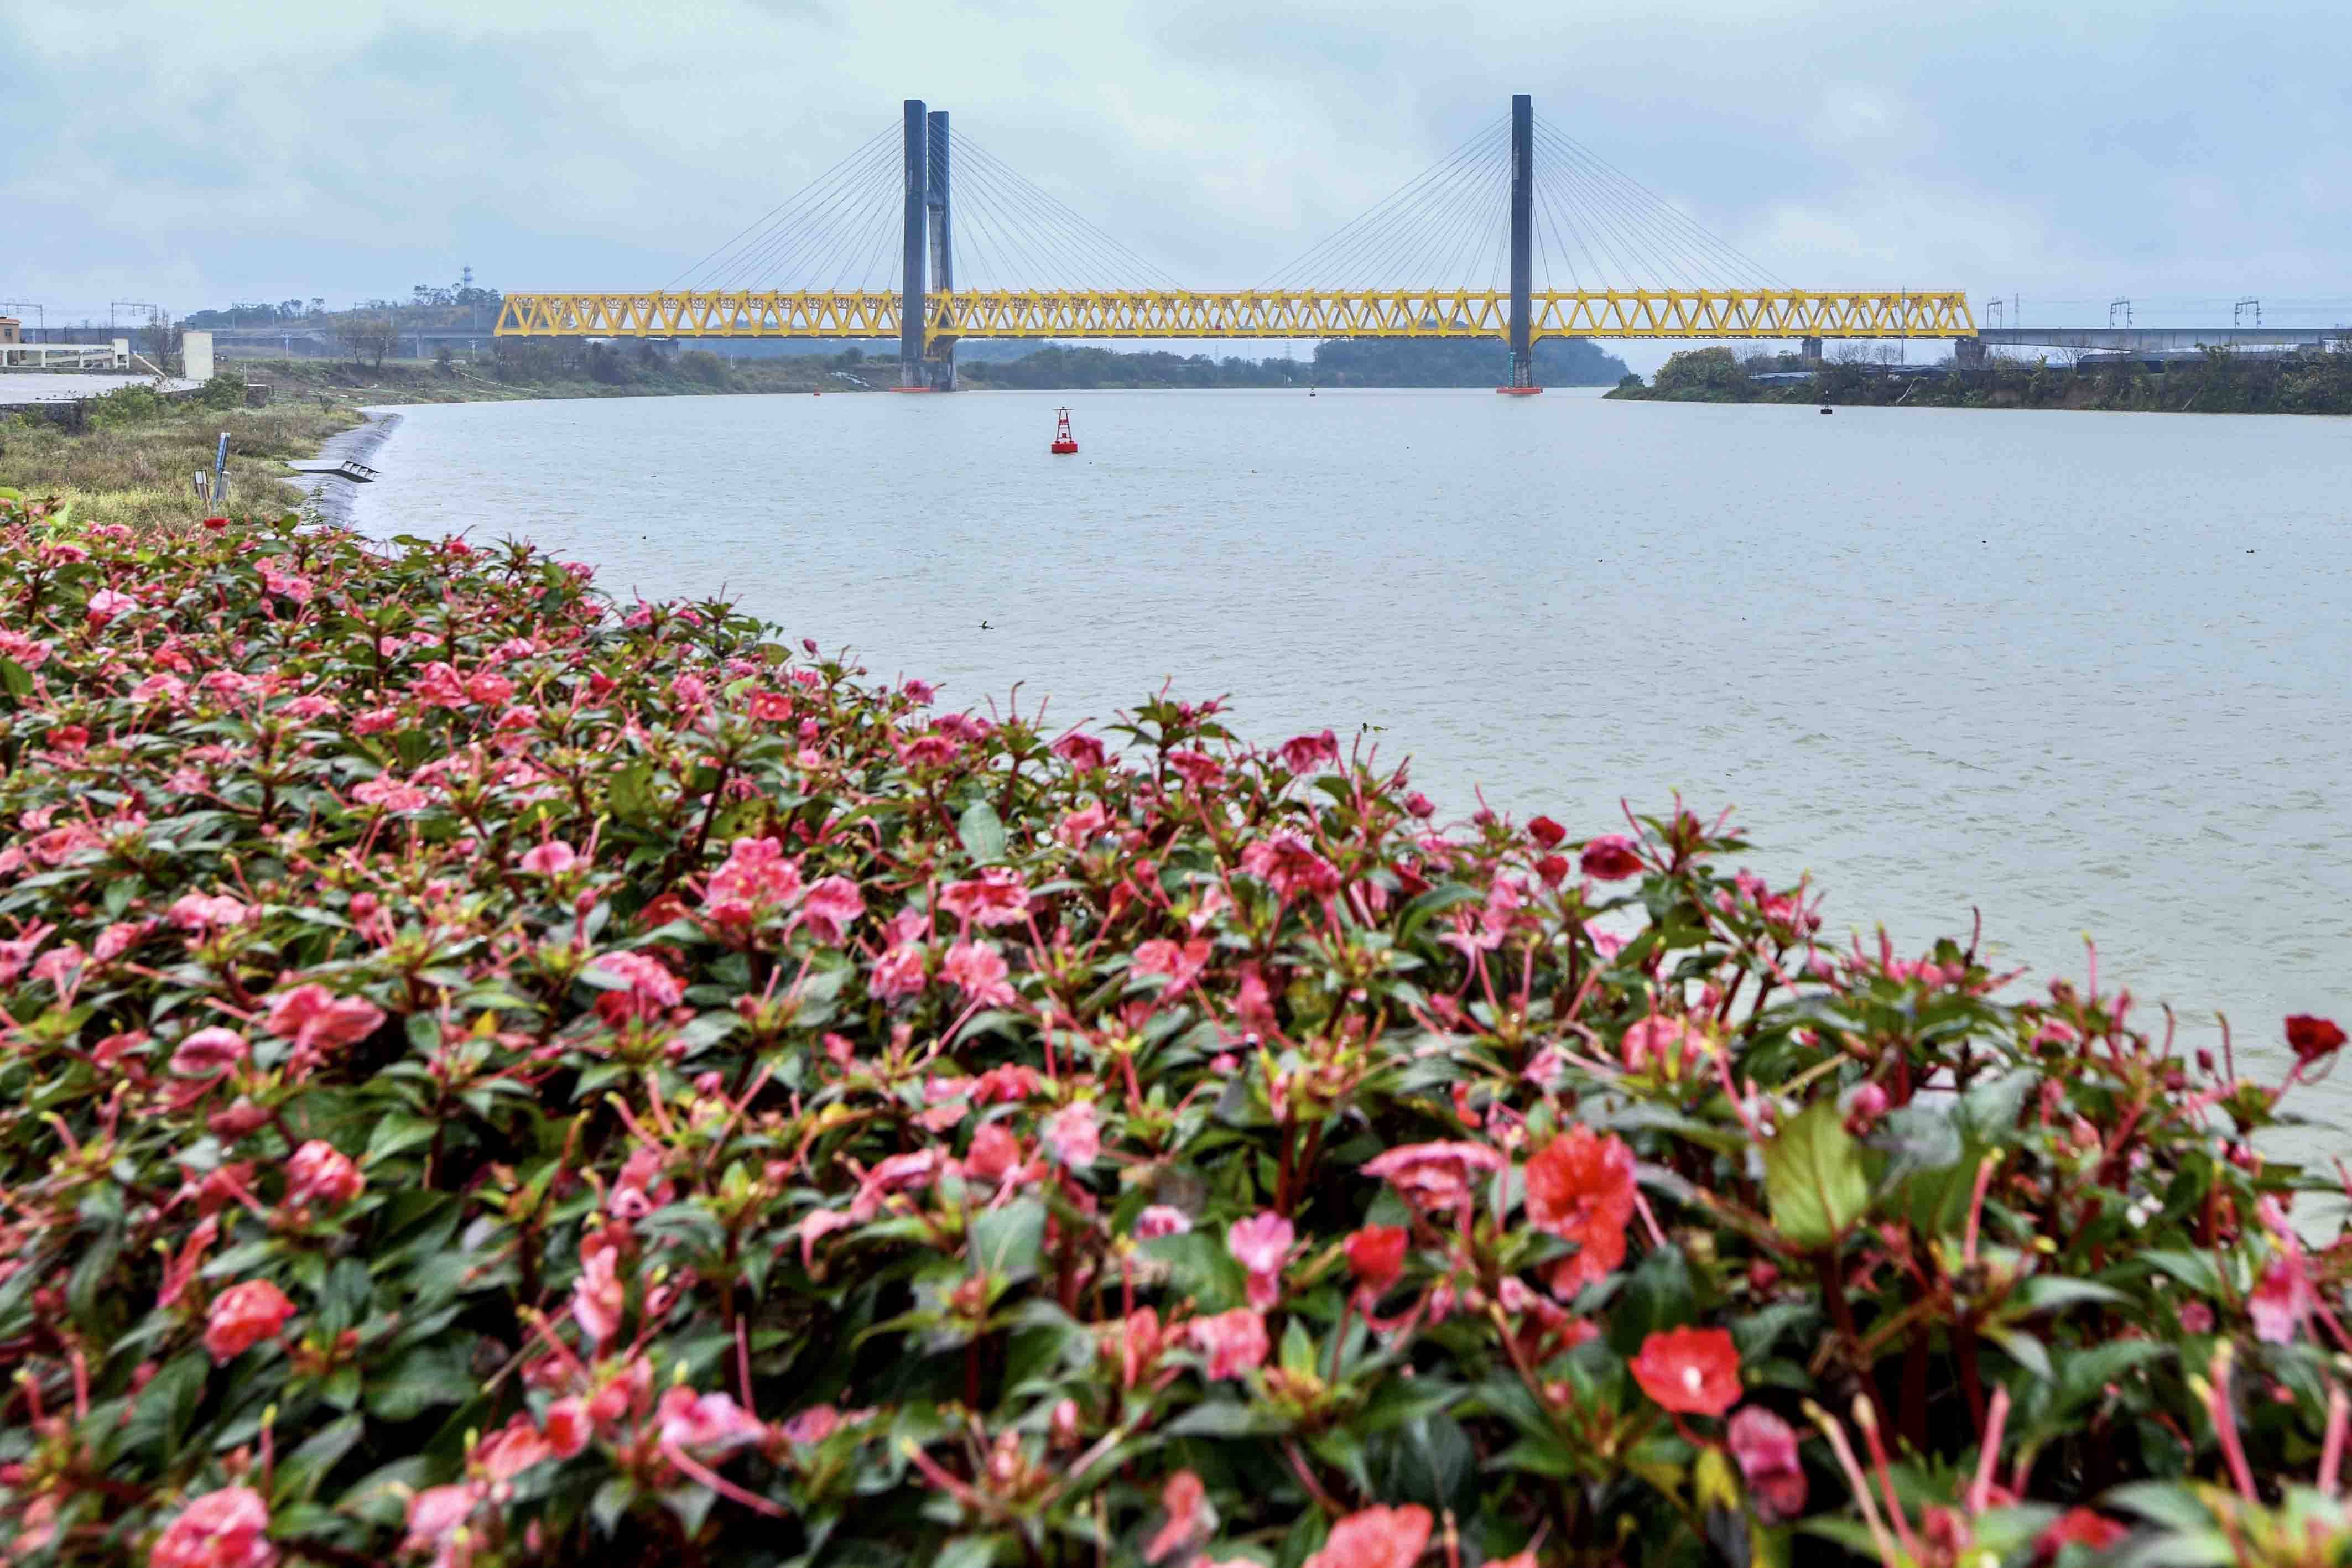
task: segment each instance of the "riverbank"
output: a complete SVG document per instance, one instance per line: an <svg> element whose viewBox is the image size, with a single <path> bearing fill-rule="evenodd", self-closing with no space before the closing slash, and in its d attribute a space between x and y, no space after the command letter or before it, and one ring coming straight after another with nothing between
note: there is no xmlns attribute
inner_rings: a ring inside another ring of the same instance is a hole
<svg viewBox="0 0 2352 1568"><path fill-rule="evenodd" d="M1629 376L1605 397L1631 401L2184 413L2352 414L2352 352L2316 352L2265 358L2215 350L2197 360L2151 363L2136 360L2080 365L1991 358L1980 364L1896 367L1854 362L1807 363L1789 355L1740 356L1720 347L1677 352L1647 382Z"/></svg>
<svg viewBox="0 0 2352 1568"><path fill-rule="evenodd" d="M213 470L220 434L229 434L228 473L232 503L264 514L297 510L306 489L285 464L318 455L323 443L360 423L362 416L347 406L286 403L256 410L232 404L242 390L225 381L218 394L187 402L163 401L139 386L92 400L85 428L75 432L44 420L19 418L0 421L0 486L32 497L58 498L92 521L125 523L143 532L166 531L190 525L212 509L197 500L192 482L195 472Z"/></svg>

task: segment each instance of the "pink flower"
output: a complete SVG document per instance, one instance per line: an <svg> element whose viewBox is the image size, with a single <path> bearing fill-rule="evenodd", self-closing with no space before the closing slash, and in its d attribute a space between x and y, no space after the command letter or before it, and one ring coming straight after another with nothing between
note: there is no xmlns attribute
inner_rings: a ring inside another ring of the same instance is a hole
<svg viewBox="0 0 2352 1568"><path fill-rule="evenodd" d="M1191 1544L1197 1536L1205 1536L1213 1524L1214 1512L1206 1508L1206 1490L1198 1475L1185 1469L1170 1477L1162 1490L1161 1501L1167 1519L1145 1548L1144 1556L1147 1563L1156 1563Z"/></svg>
<svg viewBox="0 0 2352 1568"><path fill-rule="evenodd" d="M1206 789L1222 781L1224 776L1223 765L1215 758L1197 749L1181 748L1168 752L1167 762L1195 789Z"/></svg>
<svg viewBox="0 0 2352 1568"><path fill-rule="evenodd" d="M1075 771L1087 772L1104 768L1107 758L1106 747L1099 739L1078 731L1072 731L1055 741L1051 747L1052 752L1068 763Z"/></svg>
<svg viewBox="0 0 2352 1568"><path fill-rule="evenodd" d="M1340 883L1338 870L1314 850L1301 834L1285 830L1251 843L1243 851L1242 862L1245 872L1268 883L1285 901L1302 896L1318 901L1335 895Z"/></svg>
<svg viewBox="0 0 2352 1568"><path fill-rule="evenodd" d="M190 892L174 900L166 914L173 925L184 930L208 933L217 928L242 924L255 917L256 912L235 897L224 894L208 895Z"/></svg>
<svg viewBox="0 0 2352 1568"><path fill-rule="evenodd" d="M1020 1165L1022 1155L1020 1139L999 1122L982 1124L973 1134L968 1154L962 1164L965 1175L992 1186L999 1183Z"/></svg>
<svg viewBox="0 0 2352 1568"><path fill-rule="evenodd" d="M842 1424L839 1411L833 1405L819 1405L795 1414L782 1423L781 1430L787 1441L799 1446L812 1446L824 1442Z"/></svg>
<svg viewBox="0 0 2352 1568"><path fill-rule="evenodd" d="M1100 802L1089 801L1086 806L1066 815L1054 830L1055 839L1073 849L1082 851L1103 834L1108 823L1108 815Z"/></svg>
<svg viewBox="0 0 2352 1568"><path fill-rule="evenodd" d="M2204 1302L2192 1301L2181 1304L2175 1314L2176 1320L2184 1333L2195 1335L2210 1333L2213 1329L2215 1317L2211 1308Z"/></svg>
<svg viewBox="0 0 2352 1568"><path fill-rule="evenodd" d="M909 944L889 948L874 963L869 978L869 988L875 996L886 1001L920 993L928 984L925 952L919 946Z"/></svg>
<svg viewBox="0 0 2352 1568"><path fill-rule="evenodd" d="M629 1018L648 1018L680 1004L683 986L657 959L635 951L620 950L601 954L593 960L589 972L622 981L625 988L606 991L598 1000L599 1013L616 1027Z"/></svg>
<svg viewBox="0 0 2352 1568"><path fill-rule="evenodd" d="M1045 1137L1058 1160L1072 1172L1082 1173L1088 1169L1099 1154L1100 1134L1094 1103L1081 1100L1048 1117L1044 1128Z"/></svg>
<svg viewBox="0 0 2352 1568"><path fill-rule="evenodd" d="M1507 1162L1499 1151L1482 1144L1465 1142L1433 1142L1395 1147L1363 1166L1365 1174L1387 1180L1409 1201L1432 1213L1447 1213L1473 1196L1475 1175L1500 1171Z"/></svg>
<svg viewBox="0 0 2352 1568"><path fill-rule="evenodd" d="M1641 1019L1628 1028L1622 1040L1622 1057L1629 1071L1641 1071L1654 1069L1672 1074L1687 1071L1695 1059L1706 1051L1709 1042L1702 1029L1695 1029L1683 1018L1653 1016Z"/></svg>
<svg viewBox="0 0 2352 1568"><path fill-rule="evenodd" d="M2316 1305L2316 1298L2300 1256L2284 1255L2272 1260L2247 1301L2257 1340L2282 1345L2292 1342Z"/></svg>
<svg viewBox="0 0 2352 1568"><path fill-rule="evenodd" d="M175 1050L170 1061L171 1071L182 1076L204 1078L234 1067L247 1059L249 1048L245 1037L225 1027L213 1025L189 1035Z"/></svg>
<svg viewBox="0 0 2352 1568"><path fill-rule="evenodd" d="M435 661L428 664L420 677L410 685L408 690L411 695L428 706L457 708L467 706L471 699L453 666L443 661Z"/></svg>
<svg viewBox="0 0 2352 1568"><path fill-rule="evenodd" d="M270 1033L292 1040L305 1048L357 1043L374 1032L385 1019L383 1010L363 998L339 998L323 987L313 982L276 996L264 1019Z"/></svg>
<svg viewBox="0 0 2352 1568"><path fill-rule="evenodd" d="M288 598L298 605L309 602L314 591L312 583L301 576L280 572L268 563L261 563L258 569L263 579L266 593Z"/></svg>
<svg viewBox="0 0 2352 1568"><path fill-rule="evenodd" d="M1008 971L1004 959L992 946L967 940L951 946L942 965L942 976L963 991L972 1002L988 1007L1006 1006L1017 1001L1017 994L1007 980Z"/></svg>
<svg viewBox="0 0 2352 1568"><path fill-rule="evenodd" d="M781 842L773 838L735 840L727 861L711 874L705 891L704 912L709 918L727 925L748 925L778 909L790 905L802 895L803 888L797 860L786 859Z"/></svg>
<svg viewBox="0 0 2352 1568"><path fill-rule="evenodd" d="M909 678L902 683L901 691L914 705L920 706L929 706L936 699L936 688L933 684L919 679Z"/></svg>
<svg viewBox="0 0 2352 1568"><path fill-rule="evenodd" d="M410 1500L407 1520L408 1531L402 1549L412 1552L437 1549L470 1517L481 1496L474 1487L465 1485L446 1485L419 1490ZM453 1560L448 1568L458 1568Z"/></svg>
<svg viewBox="0 0 2352 1568"><path fill-rule="evenodd" d="M331 1205L339 1205L357 1197L365 1188L365 1177L354 1162L324 1140L313 1139L303 1144L288 1160L289 1202L299 1204L313 1199Z"/></svg>
<svg viewBox="0 0 2352 1568"><path fill-rule="evenodd" d="M1283 743L1279 749L1286 768L1295 774L1305 774L1314 770L1321 764L1336 760L1339 750L1333 731L1328 728L1318 735L1299 735Z"/></svg>
<svg viewBox="0 0 2352 1568"><path fill-rule="evenodd" d="M865 913L865 902L856 883L845 875L830 875L811 885L802 907L801 924L822 942L838 946L849 926Z"/></svg>
<svg viewBox="0 0 2352 1568"><path fill-rule="evenodd" d="M170 1521L151 1550L148 1568L274 1568L279 1557L266 1537L270 1514L260 1493L241 1485L197 1495Z"/></svg>
<svg viewBox="0 0 2352 1568"><path fill-rule="evenodd" d="M759 1441L765 1435L762 1424L740 1409L727 1394L715 1392L697 1396L690 1388L674 1387L664 1396L659 1407L660 1437L663 1444L715 1454Z"/></svg>
<svg viewBox="0 0 2352 1568"><path fill-rule="evenodd" d="M1760 1406L1748 1405L1734 1413L1727 1427L1727 1439L1759 1514L1769 1525L1783 1522L1803 1512L1809 1486L1799 1458L1796 1434L1782 1418Z"/></svg>
<svg viewBox="0 0 2352 1568"><path fill-rule="evenodd" d="M523 1471L555 1457L553 1445L520 1413L507 1426L477 1446L470 1458L493 1482L508 1481Z"/></svg>
<svg viewBox="0 0 2352 1568"><path fill-rule="evenodd" d="M625 1286L618 1277L616 1250L608 1245L589 1249L583 1256L582 1271L572 1291L572 1315L593 1344L601 1345L615 1338L625 1303Z"/></svg>
<svg viewBox="0 0 2352 1568"><path fill-rule="evenodd" d="M1181 946L1169 938L1154 938L1139 944L1130 960L1130 971L1138 975L1167 975L1171 982L1165 995L1171 996L1203 972L1213 949L1209 938L1196 937Z"/></svg>
<svg viewBox="0 0 2352 1568"><path fill-rule="evenodd" d="M1261 1313L1249 1308L1236 1308L1220 1314L1196 1319L1189 1325L1192 1341L1208 1357L1207 1375L1212 1380L1235 1378L1263 1364L1271 1347Z"/></svg>
<svg viewBox="0 0 2352 1568"><path fill-rule="evenodd" d="M129 595L107 588L92 594L86 605L86 617L93 627L101 627L119 616L131 612L138 607L137 601Z"/></svg>
<svg viewBox="0 0 2352 1568"><path fill-rule="evenodd" d="M1296 1237L1292 1222L1269 1210L1233 1223L1225 1235L1229 1250L1248 1272L1248 1298L1251 1305L1261 1312L1270 1310L1280 1296L1279 1272Z"/></svg>
<svg viewBox="0 0 2352 1568"><path fill-rule="evenodd" d="M257 1343L278 1335L295 1311L292 1304L274 1284L266 1281L249 1281L231 1287L213 1301L203 1343L216 1364L226 1364Z"/></svg>
<svg viewBox="0 0 2352 1568"><path fill-rule="evenodd" d="M520 869L527 873L551 877L561 875L569 871L578 862L579 856L566 841L552 840L539 844L525 852L520 860Z"/></svg>
<svg viewBox="0 0 2352 1568"><path fill-rule="evenodd" d="M1168 1205L1150 1205L1144 1208L1137 1218L1133 1229L1134 1238L1139 1240L1150 1240L1168 1236L1188 1234L1192 1228L1191 1220L1181 1210Z"/></svg>
<svg viewBox="0 0 2352 1568"><path fill-rule="evenodd" d="M1306 1560L1301 1568L1412 1568L1425 1549L1433 1526L1431 1513L1418 1504L1396 1508L1376 1507L1354 1513L1334 1524L1323 1547Z"/></svg>
<svg viewBox="0 0 2352 1568"><path fill-rule="evenodd" d="M950 883L940 892L939 907L960 919L990 927L1018 924L1025 917L1030 895L1020 873L1007 866L984 867L974 879Z"/></svg>
<svg viewBox="0 0 2352 1568"><path fill-rule="evenodd" d="M38 669L47 659L51 652L51 644L9 629L0 628L0 658L5 658L28 672Z"/></svg>

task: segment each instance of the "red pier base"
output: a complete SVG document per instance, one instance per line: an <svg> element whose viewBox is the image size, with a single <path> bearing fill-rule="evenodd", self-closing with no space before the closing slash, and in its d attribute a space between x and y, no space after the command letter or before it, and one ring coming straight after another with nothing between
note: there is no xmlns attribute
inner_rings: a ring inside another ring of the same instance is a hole
<svg viewBox="0 0 2352 1568"><path fill-rule="evenodd" d="M1544 389L1539 386L1502 386L1495 389L1499 395L1515 396L1531 396L1540 394Z"/></svg>

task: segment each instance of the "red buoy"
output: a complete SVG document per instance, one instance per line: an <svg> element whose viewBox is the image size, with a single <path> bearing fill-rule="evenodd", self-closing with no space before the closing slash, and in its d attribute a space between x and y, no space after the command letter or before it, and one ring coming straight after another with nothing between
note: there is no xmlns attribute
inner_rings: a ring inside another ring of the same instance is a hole
<svg viewBox="0 0 2352 1568"><path fill-rule="evenodd" d="M1071 432L1068 409L1065 407L1057 410L1057 428L1055 437L1050 447L1051 453L1056 455L1073 455L1078 452L1078 446Z"/></svg>

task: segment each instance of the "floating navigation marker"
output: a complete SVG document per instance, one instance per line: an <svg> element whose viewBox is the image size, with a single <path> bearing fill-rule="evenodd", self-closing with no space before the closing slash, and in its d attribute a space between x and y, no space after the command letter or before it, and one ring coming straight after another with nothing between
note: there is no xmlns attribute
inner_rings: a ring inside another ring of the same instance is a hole
<svg viewBox="0 0 2352 1568"><path fill-rule="evenodd" d="M1050 448L1053 455L1076 455L1079 449L1071 431L1068 408L1065 407L1057 410L1057 427L1055 435Z"/></svg>

